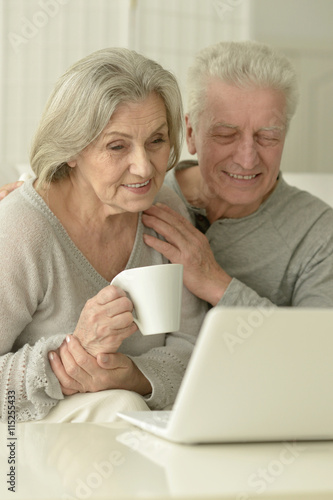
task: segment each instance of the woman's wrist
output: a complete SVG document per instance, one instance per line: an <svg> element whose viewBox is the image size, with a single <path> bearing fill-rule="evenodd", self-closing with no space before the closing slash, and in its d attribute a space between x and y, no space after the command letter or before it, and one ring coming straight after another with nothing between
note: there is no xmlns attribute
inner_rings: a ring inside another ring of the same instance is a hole
<svg viewBox="0 0 333 500"><path fill-rule="evenodd" d="M132 360L134 371L132 380L133 382L133 386L130 390L136 392L142 396L144 396L151 393L152 391L152 387L149 381L145 376L139 369Z"/></svg>

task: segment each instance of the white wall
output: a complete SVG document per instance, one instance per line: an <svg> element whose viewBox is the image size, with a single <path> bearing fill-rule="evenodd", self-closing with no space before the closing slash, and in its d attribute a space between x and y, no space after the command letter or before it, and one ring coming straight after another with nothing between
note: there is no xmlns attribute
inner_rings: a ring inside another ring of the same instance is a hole
<svg viewBox="0 0 333 500"><path fill-rule="evenodd" d="M5 182L17 179L20 165L28 162L29 144L47 98L56 80L70 64L91 52L107 46L124 46L132 48L158 61L178 76L183 90L186 69L197 49L225 38L247 38L246 3L237 0L94 0L0 0L0 33L1 39L0 66L1 74L0 97L0 186Z"/></svg>
<svg viewBox="0 0 333 500"><path fill-rule="evenodd" d="M123 45L127 43L126 35L127 25L123 10L129 2L125 0L2 0L0 6L1 11L0 22L1 45L0 66L1 70L0 115L0 183L17 178L17 166L28 161L29 144L47 98L56 80L68 66L88 53L108 45Z"/></svg>
<svg viewBox="0 0 333 500"><path fill-rule="evenodd" d="M21 165L28 162L29 144L47 98L56 80L70 64L89 53L107 46L127 46L155 59L176 74L180 83L186 107L186 70L194 55L200 48L224 39L255 39L265 41L282 48L295 64L302 83L302 98L300 108L291 128L283 160L284 170L332 172L333 142L330 137L333 126L333 42L333 0L227 0L0 0L0 184L16 179ZM185 146L182 157L187 155Z"/></svg>
<svg viewBox="0 0 333 500"><path fill-rule="evenodd" d="M254 39L272 44L283 51L291 60L297 71L300 84L300 103L295 117L292 123L287 140L282 163L283 170L288 171L320 172L327 173L333 173L333 143L332 139L333 121L333 0L250 0L249 31L249 36Z"/></svg>

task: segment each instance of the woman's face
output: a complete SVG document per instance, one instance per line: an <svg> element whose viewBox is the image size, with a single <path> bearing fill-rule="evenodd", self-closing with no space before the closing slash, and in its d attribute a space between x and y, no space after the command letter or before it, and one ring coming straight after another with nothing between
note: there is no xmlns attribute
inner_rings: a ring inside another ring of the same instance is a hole
<svg viewBox="0 0 333 500"><path fill-rule="evenodd" d="M157 193L162 186L167 167L170 151L170 146L165 105L161 97L156 94L152 94L142 102L131 102L120 104L112 116L108 124L98 138L68 164L71 168L71 180L74 187L79 188L84 195L93 201L108 206L108 214L117 214L127 212L140 212L151 206Z"/></svg>

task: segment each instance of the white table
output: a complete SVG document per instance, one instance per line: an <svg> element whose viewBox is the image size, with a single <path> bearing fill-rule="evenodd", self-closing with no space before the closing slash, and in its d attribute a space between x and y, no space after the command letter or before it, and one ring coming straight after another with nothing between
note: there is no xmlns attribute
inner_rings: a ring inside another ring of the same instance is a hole
<svg viewBox="0 0 333 500"><path fill-rule="evenodd" d="M85 499L132 500L137 499L172 500L225 499L242 500L255 498L268 500L307 499L316 500L333 499L333 442L244 444L200 445L196 446L176 445L154 437L124 423L120 422L104 426L93 424L17 424L16 429L16 439L12 446L15 457L15 493L8 491L5 476L9 472L10 442L6 424L0 425L0 500L51 499Z"/></svg>

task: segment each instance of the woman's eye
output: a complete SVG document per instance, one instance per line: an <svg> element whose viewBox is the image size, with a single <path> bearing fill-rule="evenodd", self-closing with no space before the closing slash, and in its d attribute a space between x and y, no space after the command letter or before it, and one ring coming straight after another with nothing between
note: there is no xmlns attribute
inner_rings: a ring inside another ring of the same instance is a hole
<svg viewBox="0 0 333 500"><path fill-rule="evenodd" d="M162 143L166 141L162 138L157 138L153 140L152 143L155 144Z"/></svg>
<svg viewBox="0 0 333 500"><path fill-rule="evenodd" d="M125 147L122 145L110 145L107 147L113 151L119 151L123 149Z"/></svg>

